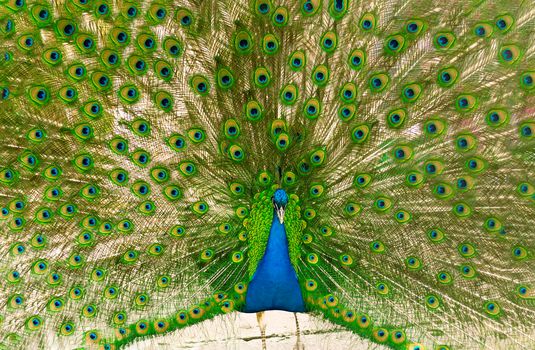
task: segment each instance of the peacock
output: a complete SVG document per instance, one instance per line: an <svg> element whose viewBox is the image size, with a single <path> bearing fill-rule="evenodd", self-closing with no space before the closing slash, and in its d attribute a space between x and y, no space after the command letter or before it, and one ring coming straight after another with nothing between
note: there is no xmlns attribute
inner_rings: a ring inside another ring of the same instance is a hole
<svg viewBox="0 0 535 350"><path fill-rule="evenodd" d="M0 349L120 349L143 339L153 339L156 350L158 337L213 318L236 312L257 313L260 322L266 309L310 314L358 334L368 345L411 350L534 349L535 330L535 1L525 0L0 0Z"/></svg>

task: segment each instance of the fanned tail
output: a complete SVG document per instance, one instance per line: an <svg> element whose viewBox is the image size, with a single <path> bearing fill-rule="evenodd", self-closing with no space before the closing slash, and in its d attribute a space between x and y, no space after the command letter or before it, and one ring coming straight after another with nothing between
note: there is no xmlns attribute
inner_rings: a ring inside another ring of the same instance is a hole
<svg viewBox="0 0 535 350"><path fill-rule="evenodd" d="M113 349L140 338L169 332L223 313L242 310L249 281L263 255L273 213L271 195L279 185L291 195L285 219L290 261L296 270L309 311L319 314L375 342L399 349L443 349L492 347L521 348L533 343L535 276L532 266L534 248L535 158L533 97L535 22L532 2L459 1L351 2L344 0L284 2L258 1L176 1L146 2L69 0L37 3L9 0L0 3L1 46L0 53L0 190L2 241L0 268L3 276L0 338L5 348L87 347Z"/></svg>

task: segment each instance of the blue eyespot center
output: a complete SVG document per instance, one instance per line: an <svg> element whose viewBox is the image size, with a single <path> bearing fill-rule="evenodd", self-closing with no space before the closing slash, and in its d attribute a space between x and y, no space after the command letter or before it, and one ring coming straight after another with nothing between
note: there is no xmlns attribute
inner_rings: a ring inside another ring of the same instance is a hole
<svg viewBox="0 0 535 350"><path fill-rule="evenodd" d="M156 15L158 18L159 19L163 19L166 15L166 10L162 8L161 8L157 10Z"/></svg>
<svg viewBox="0 0 535 350"><path fill-rule="evenodd" d="M48 10L44 9L40 10L40 11L38 15L40 18L44 20L48 18Z"/></svg>
<svg viewBox="0 0 535 350"><path fill-rule="evenodd" d="M101 4L98 8L98 13L102 15L107 13L108 11L108 6L104 4Z"/></svg>
<svg viewBox="0 0 535 350"><path fill-rule="evenodd" d="M127 38L128 37L126 33L122 31L117 34L117 40L121 43L125 42Z"/></svg>
<svg viewBox="0 0 535 350"><path fill-rule="evenodd" d="M243 49L246 49L249 45L249 44L248 40L244 39L241 39L239 42L239 47Z"/></svg>
<svg viewBox="0 0 535 350"><path fill-rule="evenodd" d="M267 5L269 4L263 3L259 5L259 12L261 12L263 14L267 13L269 10L269 6Z"/></svg>
<svg viewBox="0 0 535 350"><path fill-rule="evenodd" d="M171 103L169 99L167 98L163 98L161 101L161 105L165 108L169 106L170 106Z"/></svg>
<svg viewBox="0 0 535 350"><path fill-rule="evenodd" d="M72 24L68 24L64 27L63 31L65 35L69 36L73 34L75 28L74 27Z"/></svg>
<svg viewBox="0 0 535 350"><path fill-rule="evenodd" d="M191 23L191 19L190 17L186 15L187 16L182 17L181 22L182 24L187 26L188 25Z"/></svg>
<svg viewBox="0 0 535 350"><path fill-rule="evenodd" d="M83 46L88 49L89 48L91 48L93 44L93 41L92 40L88 38L83 41Z"/></svg>
<svg viewBox="0 0 535 350"><path fill-rule="evenodd" d="M382 83L381 79L377 78L373 78L375 79L372 79L372 85L376 88L380 87L382 84Z"/></svg>
<svg viewBox="0 0 535 350"><path fill-rule="evenodd" d="M134 7L129 7L127 11L128 16L133 17L137 14L137 9Z"/></svg>
<svg viewBox="0 0 535 350"><path fill-rule="evenodd" d="M506 49L502 51L502 57L505 59L503 60L509 61L513 59L513 54L511 50L510 49Z"/></svg>

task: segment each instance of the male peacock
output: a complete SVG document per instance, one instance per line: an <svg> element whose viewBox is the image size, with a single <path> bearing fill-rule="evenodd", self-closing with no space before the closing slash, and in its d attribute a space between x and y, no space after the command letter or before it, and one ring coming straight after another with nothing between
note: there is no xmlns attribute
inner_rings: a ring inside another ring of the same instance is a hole
<svg viewBox="0 0 535 350"><path fill-rule="evenodd" d="M315 313L370 340L397 349L435 349L532 348L535 343L535 88L535 3L531 0L368 1L330 0L153 0L0 0L0 274L0 349L116 349L144 337L167 333L227 312L275 309Z"/></svg>

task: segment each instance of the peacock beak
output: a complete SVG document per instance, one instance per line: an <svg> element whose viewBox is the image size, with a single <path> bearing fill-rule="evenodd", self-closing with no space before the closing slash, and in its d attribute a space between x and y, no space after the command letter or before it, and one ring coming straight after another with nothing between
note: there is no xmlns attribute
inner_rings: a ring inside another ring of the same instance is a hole
<svg viewBox="0 0 535 350"><path fill-rule="evenodd" d="M285 208L283 207L278 207L276 204L275 207L276 214L278 218L280 223L283 224L284 222Z"/></svg>
<svg viewBox="0 0 535 350"><path fill-rule="evenodd" d="M275 210L275 211L280 223L283 224L284 222L285 208L288 203L288 197L285 191L280 189L278 189L275 193L272 198L272 204Z"/></svg>

